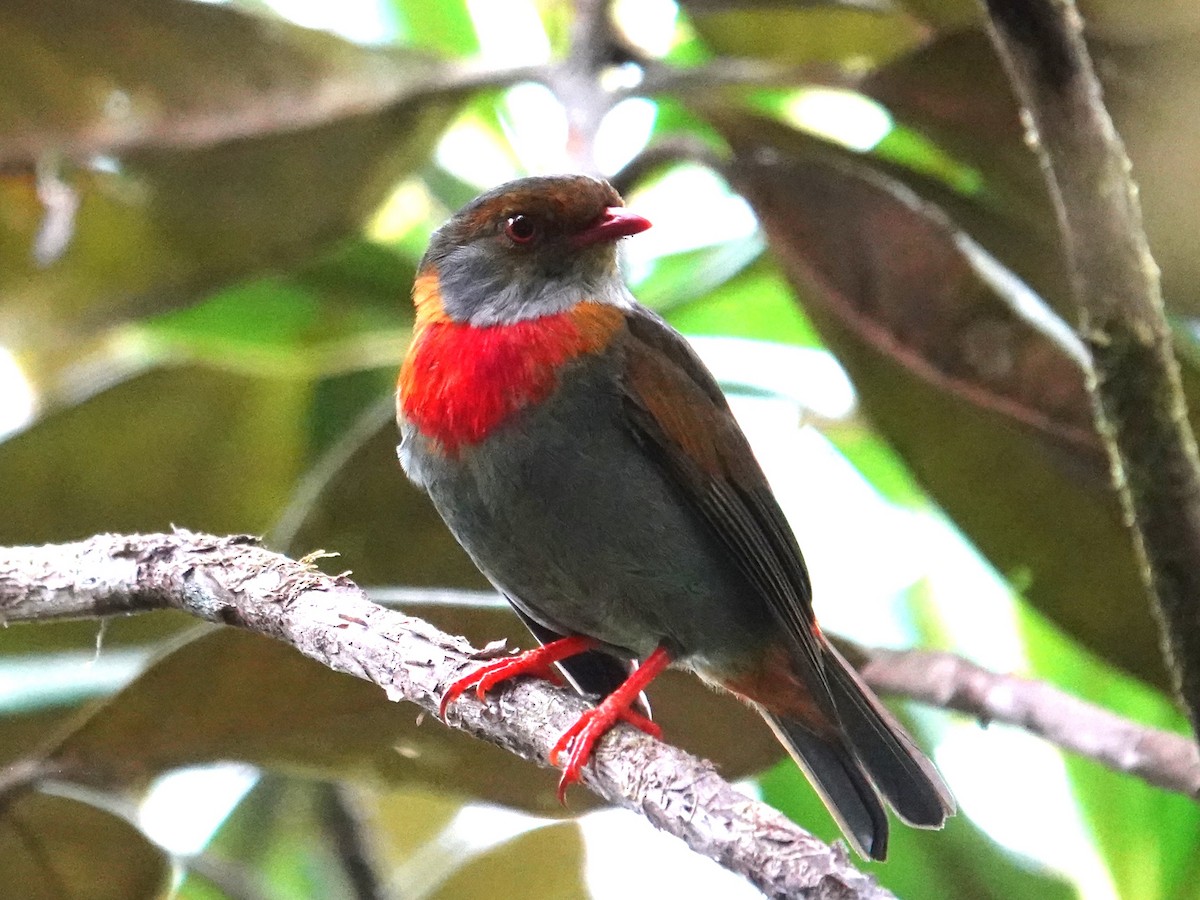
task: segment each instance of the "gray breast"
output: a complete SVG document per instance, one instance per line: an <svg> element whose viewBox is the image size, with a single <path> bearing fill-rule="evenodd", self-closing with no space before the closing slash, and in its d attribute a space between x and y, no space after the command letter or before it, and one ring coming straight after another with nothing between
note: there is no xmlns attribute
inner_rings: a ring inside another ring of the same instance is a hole
<svg viewBox="0 0 1200 900"><path fill-rule="evenodd" d="M616 365L614 358L593 358L565 373L557 392L545 403L518 413L479 447L464 448L458 461L449 461L430 448L424 438L407 425L400 455L409 475L426 489L449 527L486 576L532 617L558 632L588 634L625 653L643 658L662 642L677 655L707 668L743 647L758 645L764 630L771 627L765 605L740 576L707 526L691 511L679 489L640 448L624 420L621 397L605 367Z"/></svg>

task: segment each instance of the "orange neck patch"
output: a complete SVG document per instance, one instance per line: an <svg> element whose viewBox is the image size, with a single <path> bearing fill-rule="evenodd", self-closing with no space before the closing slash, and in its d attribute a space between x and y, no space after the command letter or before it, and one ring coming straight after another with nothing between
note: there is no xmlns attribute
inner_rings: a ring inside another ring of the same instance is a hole
<svg viewBox="0 0 1200 900"><path fill-rule="evenodd" d="M413 340L399 376L399 411L426 436L437 440L448 454L456 454L462 446L479 443L520 409L544 400L557 384L560 367L573 358L603 350L624 321L618 308L586 301L568 311L504 325L478 327L453 320L442 309L435 273L418 276L413 293L417 313Z"/></svg>

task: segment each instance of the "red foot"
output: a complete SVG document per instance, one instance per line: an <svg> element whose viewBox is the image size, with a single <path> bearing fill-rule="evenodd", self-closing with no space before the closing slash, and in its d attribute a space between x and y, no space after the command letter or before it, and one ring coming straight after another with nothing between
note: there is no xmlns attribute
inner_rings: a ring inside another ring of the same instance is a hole
<svg viewBox="0 0 1200 900"><path fill-rule="evenodd" d="M662 735L662 730L660 726L649 718L631 709L627 709L621 712L621 720L657 739L661 739Z"/></svg>
<svg viewBox="0 0 1200 900"><path fill-rule="evenodd" d="M487 692L499 682L521 675L530 675L543 678L557 684L563 684L563 678L554 667L554 663L582 653L595 647L597 642L589 637L571 635L509 658L502 659L482 666L466 676L452 683L444 692L440 704L439 714L444 720L449 704L474 685L478 698L483 701Z"/></svg>
<svg viewBox="0 0 1200 900"><path fill-rule="evenodd" d="M665 649L660 647L624 682L595 708L584 713L558 740L549 754L550 763L557 767L561 753L568 752L568 758L558 785L557 795L560 803L565 805L566 791L571 784L579 780L582 768L590 757L594 744L619 721L624 721L657 738L662 734L658 725L631 709L645 687L669 665L670 658Z"/></svg>

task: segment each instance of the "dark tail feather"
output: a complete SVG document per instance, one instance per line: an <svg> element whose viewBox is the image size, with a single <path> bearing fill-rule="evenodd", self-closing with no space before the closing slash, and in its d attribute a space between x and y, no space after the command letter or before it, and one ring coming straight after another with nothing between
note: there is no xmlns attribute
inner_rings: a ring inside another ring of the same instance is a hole
<svg viewBox="0 0 1200 900"><path fill-rule="evenodd" d="M820 737L800 723L781 719L765 713L768 722L803 770L858 853L867 858L881 861L886 857L888 837L888 820L879 796L845 743L839 739Z"/></svg>
<svg viewBox="0 0 1200 900"><path fill-rule="evenodd" d="M827 675L832 694L847 737L863 767L899 817L910 825L929 828L941 827L947 817L955 812L955 801L937 771L890 713L875 697L836 649L824 645Z"/></svg>

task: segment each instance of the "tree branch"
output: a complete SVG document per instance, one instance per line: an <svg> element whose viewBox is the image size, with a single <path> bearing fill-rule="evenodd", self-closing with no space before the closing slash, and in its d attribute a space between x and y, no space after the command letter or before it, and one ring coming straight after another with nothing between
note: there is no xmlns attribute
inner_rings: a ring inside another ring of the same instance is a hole
<svg viewBox="0 0 1200 900"><path fill-rule="evenodd" d="M265 550L250 536L217 537L182 532L140 536L103 535L75 544L0 549L0 620L8 622L104 616L163 608L176 608L209 621L237 626L282 640L329 668L378 683L392 700L407 700L436 715L442 689L477 660L502 651L490 647L481 652L422 621L378 606L344 576L331 577L308 565ZM607 802L639 812L657 827L684 840L693 850L744 876L770 897L821 900L883 900L892 896L849 864L845 850L825 845L773 809L734 790L710 764L622 725L598 744L592 762L583 769L583 783ZM465 694L451 709L448 724L543 765L555 740L587 707L581 698L539 680L524 678L496 689L485 704Z"/></svg>
<svg viewBox="0 0 1200 900"><path fill-rule="evenodd" d="M601 76L607 67L630 55L613 28L610 16L611 0L574 0L574 13L567 55L554 68L550 86L563 106L568 123L567 155L573 166L581 171L592 172L596 171L595 142L602 121L617 101L616 94L604 87Z"/></svg>
<svg viewBox="0 0 1200 900"><path fill-rule="evenodd" d="M992 672L952 653L872 649L851 654L864 679L875 691L973 715L984 723L999 722L1017 726L1065 750L1093 760L1117 772L1132 775L1158 787L1200 798L1200 749L1183 735L1140 725L1043 682Z"/></svg>
<svg viewBox="0 0 1200 900"><path fill-rule="evenodd" d="M609 180L622 196L632 190L638 183L661 169L679 163L692 163L704 166L726 178L727 162L717 149L696 135L690 134L678 134L659 139L642 150Z"/></svg>
<svg viewBox="0 0 1200 900"><path fill-rule="evenodd" d="M969 715L986 724L996 722L1019 727L1062 749L1093 760L1117 772L1136 777L1152 785L1200 799L1200 749L1184 735L1138 724L1044 682L988 670L960 656L944 652L919 650L901 651L864 647L839 637L833 640L875 692ZM406 587L369 590L371 598L384 605L460 608L507 608L507 602L494 592Z"/></svg>
<svg viewBox="0 0 1200 900"><path fill-rule="evenodd" d="M1190 427L1160 290L1158 271L1148 248L1129 160L1102 101L1101 90L1082 37L1082 24L1073 0L984 0L990 17L990 33L1028 115L1030 132L1056 206L1072 274L1074 294L1082 312L1081 334L1093 357L1095 371L1090 386L1099 430L1109 453L1116 485L1131 524L1143 571L1163 633L1165 657L1194 729L1200 735L1200 461Z"/></svg>

